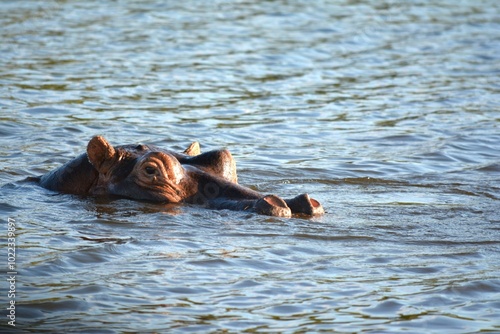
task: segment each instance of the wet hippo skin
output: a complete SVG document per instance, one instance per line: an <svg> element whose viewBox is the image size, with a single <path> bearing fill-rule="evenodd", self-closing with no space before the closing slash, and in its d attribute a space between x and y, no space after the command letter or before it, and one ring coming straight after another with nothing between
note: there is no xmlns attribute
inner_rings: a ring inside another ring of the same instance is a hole
<svg viewBox="0 0 500 334"><path fill-rule="evenodd" d="M182 153L175 152L148 145L126 145L114 147L100 135L91 139L87 146L87 152L37 179L42 187L63 193L82 195L105 196L112 195L153 202L198 204L209 208L245 211L274 216L289 217L293 214L318 215L325 213L321 204L306 194L299 195L291 199L283 199L275 195L264 195L238 184L235 162L229 150L217 150L201 153L198 143L194 143Z"/></svg>

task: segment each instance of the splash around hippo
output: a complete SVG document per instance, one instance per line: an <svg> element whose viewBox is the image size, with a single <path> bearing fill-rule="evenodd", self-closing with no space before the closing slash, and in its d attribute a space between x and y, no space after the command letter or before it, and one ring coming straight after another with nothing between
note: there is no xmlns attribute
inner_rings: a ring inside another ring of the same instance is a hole
<svg viewBox="0 0 500 334"><path fill-rule="evenodd" d="M198 142L194 143L182 153L175 152L148 145L126 145L113 147L107 140L100 136L95 136L89 141L86 152L58 168L36 179L42 187L62 193L81 195L102 196L119 196L139 200L167 203L185 203L202 205L214 209L224 209L253 212L272 216L289 217L293 214L314 215L322 215L324 211L320 203L305 194L299 195L291 199L283 199L275 195L264 195L238 184L234 158L228 150L215 150L201 154Z"/></svg>

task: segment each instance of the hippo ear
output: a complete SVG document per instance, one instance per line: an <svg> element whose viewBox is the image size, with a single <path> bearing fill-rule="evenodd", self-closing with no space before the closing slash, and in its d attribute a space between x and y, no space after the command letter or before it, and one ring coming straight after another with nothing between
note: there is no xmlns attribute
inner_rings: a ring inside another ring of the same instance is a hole
<svg viewBox="0 0 500 334"><path fill-rule="evenodd" d="M110 165L105 162L109 162L115 158L116 152L112 145L101 136L94 136L89 142L87 148L87 152L88 158L91 164L101 173L106 173Z"/></svg>
<svg viewBox="0 0 500 334"><path fill-rule="evenodd" d="M184 151L184 154L191 156L195 156L201 154L201 151L200 146L198 142L192 142L189 147Z"/></svg>

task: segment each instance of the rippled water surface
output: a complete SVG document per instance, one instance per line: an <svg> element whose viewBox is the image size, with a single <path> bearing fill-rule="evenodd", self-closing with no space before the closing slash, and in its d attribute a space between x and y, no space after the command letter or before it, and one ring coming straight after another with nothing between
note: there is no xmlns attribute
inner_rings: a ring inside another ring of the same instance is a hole
<svg viewBox="0 0 500 334"><path fill-rule="evenodd" d="M7 276L7 219L16 220L16 330L29 333L76 332L120 333L131 332L367 332L444 333L500 332L500 4L497 0L431 1L191 1L2 1L0 8L0 150L3 277ZM323 217L282 219L227 211L211 211L200 207L152 204L120 199L111 201L56 194L21 180L47 172L83 152L90 137L100 133L114 144L147 143L182 151L192 140L200 140L203 151L227 146L237 160L240 183L266 193L276 193L285 197L307 192L322 202L327 212ZM2 278L0 332L13 331L6 316L8 285Z"/></svg>

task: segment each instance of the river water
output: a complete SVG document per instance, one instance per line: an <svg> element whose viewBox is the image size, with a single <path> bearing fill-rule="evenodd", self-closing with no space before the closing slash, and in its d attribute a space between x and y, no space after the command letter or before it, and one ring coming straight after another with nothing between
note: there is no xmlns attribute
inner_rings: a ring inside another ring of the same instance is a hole
<svg viewBox="0 0 500 334"><path fill-rule="evenodd" d="M8 219L16 225L15 297L8 297L9 284L2 278L0 331L29 333L230 332L268 333L343 332L467 333L500 331L500 4L497 0L379 1L359 0L291 1L158 1L43 1L2 1L0 8L0 164L1 172L0 205L3 278L8 276L7 255ZM21 180L47 172L83 152L90 138L99 133L115 144L147 143L182 151L192 140L199 140L204 151L226 146L236 158L240 183L260 191L288 197L307 192L322 203L327 212L323 217L282 219L227 211L213 211L193 206L149 204L123 199L111 201L56 194ZM15 300L15 328L9 325L6 308Z"/></svg>

